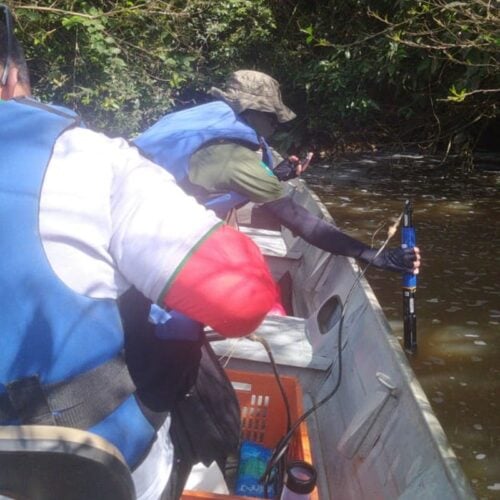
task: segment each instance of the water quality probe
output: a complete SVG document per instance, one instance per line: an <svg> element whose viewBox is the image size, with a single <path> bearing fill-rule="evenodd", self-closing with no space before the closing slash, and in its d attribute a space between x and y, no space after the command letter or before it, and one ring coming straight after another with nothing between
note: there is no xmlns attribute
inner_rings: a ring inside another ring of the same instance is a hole
<svg viewBox="0 0 500 500"><path fill-rule="evenodd" d="M403 290L403 312L404 334L404 348L407 352L412 353L416 352L417 344L416 313L415 304L415 297L417 285L417 276L412 273L404 273L402 286ZM403 223L401 236L403 248L413 248L416 244L416 238L415 229L413 225L412 214L413 210L410 200L406 200L404 205L403 216Z"/></svg>

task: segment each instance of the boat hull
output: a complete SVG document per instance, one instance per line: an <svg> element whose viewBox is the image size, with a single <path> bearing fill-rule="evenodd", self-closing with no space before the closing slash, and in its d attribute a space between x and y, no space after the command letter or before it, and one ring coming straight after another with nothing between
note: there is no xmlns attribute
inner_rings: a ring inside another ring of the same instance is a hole
<svg viewBox="0 0 500 500"><path fill-rule="evenodd" d="M474 494L420 385L416 378L398 341L393 334L373 290L364 278L359 279L360 271L356 263L351 259L326 253L295 237L286 229L252 225L252 214L248 207L239 214L240 229L250 235L262 249L276 279L281 285L285 303L292 314L285 317L269 316L257 331L257 335L267 340L282 374L296 377L301 383L306 411L327 397L341 378L337 392L307 419L314 463L318 471L318 485L321 499L359 500L364 499L472 499ZM269 359L261 344L247 339L213 342L217 354L226 360L227 366L238 370L271 373ZM327 219L332 219L323 204L304 182L293 181L295 199L311 211Z"/></svg>

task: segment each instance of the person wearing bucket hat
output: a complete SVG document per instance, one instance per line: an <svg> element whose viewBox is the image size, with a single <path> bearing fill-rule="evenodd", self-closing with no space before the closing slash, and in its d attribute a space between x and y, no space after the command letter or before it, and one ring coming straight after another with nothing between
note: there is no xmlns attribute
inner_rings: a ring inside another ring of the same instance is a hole
<svg viewBox="0 0 500 500"><path fill-rule="evenodd" d="M154 161L171 172L186 191L223 216L231 209L250 201L258 204L258 208L271 215L280 223L313 245L331 253L357 258L379 268L397 272L418 273L420 262L419 249L388 248L380 252L340 231L335 225L312 214L292 199L290 186L285 182L303 173L304 166L295 156L284 160L266 142L280 124L287 123L297 116L283 103L279 83L267 74L252 70L238 70L228 76L223 89L212 87L209 91L216 101L168 114L133 141Z"/></svg>
<svg viewBox="0 0 500 500"><path fill-rule="evenodd" d="M227 104L250 126L255 130L260 137L262 142L272 135L280 124L284 124L296 118L296 114L283 103L279 83L272 77L264 73L251 70L240 70L231 74L225 84L225 91L214 87L209 90L209 94ZM309 161L302 164L297 156L290 156L285 160L273 150L270 151L275 155L278 164L273 168L274 175L281 181L289 180L302 174L308 166Z"/></svg>
<svg viewBox="0 0 500 500"><path fill-rule="evenodd" d="M215 211L221 217L227 217L231 210L250 201L296 234L314 245L330 252L363 259L381 268L404 272L417 272L419 264L418 249L384 251L377 255L375 250L343 233L332 224L318 217L296 203L291 195L292 187L285 181L301 174L304 166L296 157L283 160L266 142L280 124L287 123L295 118L295 113L283 103L279 83L266 73L250 70L240 70L229 75L223 89L213 87L209 92L215 101L167 114L133 141L147 156L173 174L179 184L184 190ZM199 456L212 457L214 448L204 437L212 432L200 423L221 420L212 417L211 412L188 406L197 401L196 395L181 402L187 411L179 418L173 413L173 429L176 443L174 476L170 498L176 497L188 478L191 468ZM188 421L193 413L199 424L180 431L174 423ZM194 457L186 451L186 441L194 451ZM158 332L163 331L163 325L157 325Z"/></svg>

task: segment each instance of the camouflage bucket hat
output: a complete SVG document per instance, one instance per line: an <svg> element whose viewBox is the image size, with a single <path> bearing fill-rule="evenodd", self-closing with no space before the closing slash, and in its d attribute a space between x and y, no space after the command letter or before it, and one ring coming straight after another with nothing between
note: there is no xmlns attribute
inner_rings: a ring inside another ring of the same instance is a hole
<svg viewBox="0 0 500 500"><path fill-rule="evenodd" d="M264 112L268 112L276 114L279 122L282 123L288 122L296 117L295 113L285 105L282 100L278 82L268 75L257 71L245 70L239 70L230 75L226 82L224 91L214 87L210 89L209 93L213 96L224 101L238 114L248 109Z"/></svg>

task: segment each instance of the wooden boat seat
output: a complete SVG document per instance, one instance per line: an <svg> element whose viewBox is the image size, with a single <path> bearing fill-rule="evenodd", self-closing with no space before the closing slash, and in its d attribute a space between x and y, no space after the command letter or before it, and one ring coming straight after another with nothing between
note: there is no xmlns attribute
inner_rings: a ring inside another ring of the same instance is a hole
<svg viewBox="0 0 500 500"><path fill-rule="evenodd" d="M305 319L289 316L277 316L269 315L254 333L267 341L272 347L273 356L278 364L296 367L306 367L322 371L328 369L331 364L330 358L314 353L306 333L306 323ZM268 355L263 347L256 349L255 341L246 338L224 339L221 336L220 340L210 343L218 356L247 360L268 364L269 360ZM210 337L210 330L206 333Z"/></svg>
<svg viewBox="0 0 500 500"><path fill-rule="evenodd" d="M9 498L39 500L59 499L70 500L134 500L135 493L130 471L119 451L111 444L102 438L86 431L63 427L35 425L31 426L0 426L0 498Z"/></svg>
<svg viewBox="0 0 500 500"><path fill-rule="evenodd" d="M248 226L239 226L239 230L251 238L259 247L264 255L272 257L276 257L292 259L299 259L302 254L302 250L299 245L292 245L289 249L283 237L282 232L268 229L256 228Z"/></svg>

